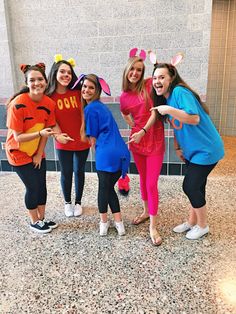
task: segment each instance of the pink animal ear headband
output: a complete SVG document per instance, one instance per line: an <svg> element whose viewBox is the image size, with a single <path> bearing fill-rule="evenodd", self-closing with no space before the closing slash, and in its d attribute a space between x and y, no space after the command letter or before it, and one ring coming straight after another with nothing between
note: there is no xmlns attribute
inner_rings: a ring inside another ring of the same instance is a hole
<svg viewBox="0 0 236 314"><path fill-rule="evenodd" d="M97 76L97 79L103 91L103 92L109 96L111 96L111 94L109 86L103 78ZM80 81L81 82L85 77L86 79L86 75L85 74L81 74L78 78L76 82L74 84L72 88L73 90L77 85L77 83L78 85Z"/></svg>
<svg viewBox="0 0 236 314"><path fill-rule="evenodd" d="M137 56L136 53L137 55L138 48L132 48L129 53L129 58L132 58ZM145 50L141 49L143 50L140 50L140 52L138 56L139 56L144 62L146 58L146 54Z"/></svg>
<svg viewBox="0 0 236 314"><path fill-rule="evenodd" d="M171 58L171 65L175 67L177 65L182 61L184 56L183 55L182 53L178 53L178 54ZM149 55L150 62L154 65L158 64L157 58L155 53L151 51L150 50Z"/></svg>

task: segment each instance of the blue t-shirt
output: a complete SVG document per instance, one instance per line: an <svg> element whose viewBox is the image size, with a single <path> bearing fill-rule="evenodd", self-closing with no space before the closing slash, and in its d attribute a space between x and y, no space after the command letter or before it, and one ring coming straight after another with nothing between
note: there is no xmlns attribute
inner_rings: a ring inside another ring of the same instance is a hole
<svg viewBox="0 0 236 314"><path fill-rule="evenodd" d="M121 136L117 125L110 111L101 101L95 100L87 105L84 110L85 117L86 135L96 138L95 154L96 164L96 169L101 171L114 172L121 170L122 172L122 176L124 177L128 170L130 162L130 153L124 141Z"/></svg>
<svg viewBox="0 0 236 314"><path fill-rule="evenodd" d="M199 115L200 121L198 125L193 125L182 123L182 124L175 120L174 123L177 127L174 130L177 141L183 151L185 159L195 164L206 165L214 164L224 157L224 147L223 142L210 117L204 110L197 99L189 89L181 86L176 86L167 100L167 104L177 109L183 110L190 115ZM174 120L172 116L169 116L170 120Z"/></svg>

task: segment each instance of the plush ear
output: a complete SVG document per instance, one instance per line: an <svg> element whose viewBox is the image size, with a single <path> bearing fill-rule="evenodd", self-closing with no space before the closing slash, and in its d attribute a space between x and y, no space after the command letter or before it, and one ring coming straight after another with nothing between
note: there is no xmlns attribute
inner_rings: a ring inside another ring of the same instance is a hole
<svg viewBox="0 0 236 314"><path fill-rule="evenodd" d="M146 57L146 53L145 50L141 50L140 54L139 55L142 60L145 61Z"/></svg>
<svg viewBox="0 0 236 314"><path fill-rule="evenodd" d="M130 58L135 57L138 50L138 48L132 48L129 53L129 56Z"/></svg>
<svg viewBox="0 0 236 314"><path fill-rule="evenodd" d="M100 78L98 78L99 82L104 93L105 93L109 96L111 96L111 94L109 86L104 79Z"/></svg>
<svg viewBox="0 0 236 314"><path fill-rule="evenodd" d="M45 72L46 68L46 65L45 64L41 62L41 63L36 64L35 66L36 66L40 68Z"/></svg>
<svg viewBox="0 0 236 314"><path fill-rule="evenodd" d="M176 56L172 57L171 62L172 65L175 66L179 64L182 60L183 58L183 54L181 53L177 54Z"/></svg>
<svg viewBox="0 0 236 314"><path fill-rule="evenodd" d="M21 64L20 65L20 69L23 73L27 73L26 72L30 66L31 65Z"/></svg>
<svg viewBox="0 0 236 314"><path fill-rule="evenodd" d="M75 67L76 64L74 59L72 58L70 58L66 61L69 62L72 67Z"/></svg>
<svg viewBox="0 0 236 314"><path fill-rule="evenodd" d="M72 88L73 89L78 85L80 81L84 78L85 74L81 74L78 78L74 84Z"/></svg>
<svg viewBox="0 0 236 314"><path fill-rule="evenodd" d="M54 57L54 62L57 63L60 61L64 60L63 59L61 54L56 54Z"/></svg>
<svg viewBox="0 0 236 314"><path fill-rule="evenodd" d="M155 65L156 63L157 65L157 58L155 53L151 51L149 53L149 58L151 63Z"/></svg>

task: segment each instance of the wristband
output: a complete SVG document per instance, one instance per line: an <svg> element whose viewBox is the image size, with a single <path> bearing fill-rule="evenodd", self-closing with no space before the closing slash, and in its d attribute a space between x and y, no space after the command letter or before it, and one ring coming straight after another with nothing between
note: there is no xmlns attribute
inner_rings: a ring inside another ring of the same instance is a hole
<svg viewBox="0 0 236 314"><path fill-rule="evenodd" d="M146 130L143 126L142 130L146 133L148 132Z"/></svg>

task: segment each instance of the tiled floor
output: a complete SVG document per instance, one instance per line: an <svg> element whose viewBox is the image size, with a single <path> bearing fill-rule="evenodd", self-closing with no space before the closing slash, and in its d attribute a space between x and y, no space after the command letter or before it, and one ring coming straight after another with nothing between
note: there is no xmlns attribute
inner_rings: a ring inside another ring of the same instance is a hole
<svg viewBox="0 0 236 314"><path fill-rule="evenodd" d="M214 314L236 313L236 235L235 230L236 213L235 209L236 197L236 138L225 138L226 157L213 172L209 179L207 193L209 216L210 234L202 240L196 241L186 240L184 235L174 234L172 230L173 226L185 219L188 203L181 189L182 177L161 176L159 184L160 194L160 214L159 227L164 243L159 247L153 247L148 236L148 222L136 227L131 224L131 220L141 209L137 176L131 176L131 190L128 198L120 198L127 235L119 238L114 228L110 228L108 236L100 238L98 234L98 217L96 205L97 179L95 174L86 174L86 183L83 204L86 213L80 218L66 218L63 213L63 207L59 184L59 173L48 173L48 216L60 223L59 227L50 234L43 236L30 232L28 225L28 219L24 210L23 197L24 189L16 174L1 173L0 222L0 314L11 314L30 313L34 314L61 313L75 314L86 313L107 313Z"/></svg>

